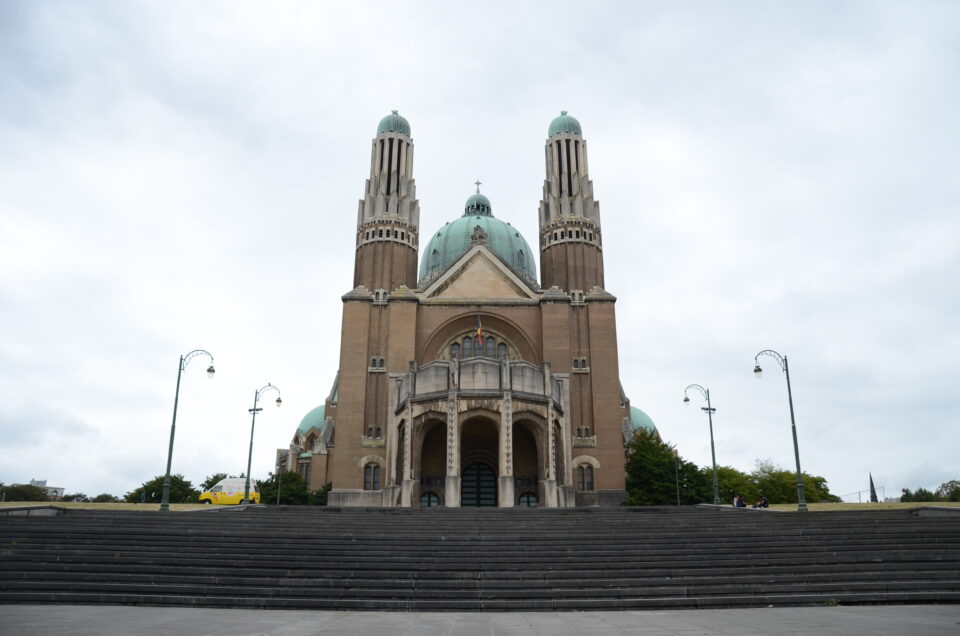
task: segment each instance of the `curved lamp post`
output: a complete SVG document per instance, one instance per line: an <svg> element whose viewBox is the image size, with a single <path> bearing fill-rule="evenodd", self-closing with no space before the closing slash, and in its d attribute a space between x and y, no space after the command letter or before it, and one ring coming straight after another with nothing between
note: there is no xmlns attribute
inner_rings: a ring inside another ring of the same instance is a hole
<svg viewBox="0 0 960 636"><path fill-rule="evenodd" d="M210 357L210 364L207 369L207 377L213 379L215 372L214 363L212 354L202 349L197 349L179 357L178 371L172 422L169 443L166 470L162 490L162 496L160 508L161 511L169 511L169 501L171 482L170 474L171 470L172 453L175 435L175 429L181 376L186 367L193 358L199 355L204 355Z"/></svg>
<svg viewBox="0 0 960 636"><path fill-rule="evenodd" d="M279 396L280 390L275 386L269 383L262 387L255 392L254 407L248 410L252 415L251 432L248 456L248 464L246 474L243 503L249 503L250 481L250 476L255 423L256 414L263 409L258 407L257 405L262 395L271 390L275 391L279 394L276 400L276 407L282 406L282 398Z"/></svg>
<svg viewBox="0 0 960 636"><path fill-rule="evenodd" d="M796 429L788 364L787 357L780 354L773 350L762 350L755 357L755 363L754 374L759 379L762 374L762 369L759 365L758 360L760 356L765 355L775 359L786 376L793 442L795 454L796 466L798 501L798 511L808 511L805 499L804 488L800 464Z"/></svg>
<svg viewBox="0 0 960 636"><path fill-rule="evenodd" d="M683 402L689 406L690 399L686 393L691 389L695 389L701 392L707 404L706 408L705 406L700 408L707 413L709 425L712 461L713 473L713 502L716 506L720 504L717 467L715 456L714 440L712 422L712 413L717 410L711 406L709 389L707 389L698 384L692 384L685 387Z"/></svg>

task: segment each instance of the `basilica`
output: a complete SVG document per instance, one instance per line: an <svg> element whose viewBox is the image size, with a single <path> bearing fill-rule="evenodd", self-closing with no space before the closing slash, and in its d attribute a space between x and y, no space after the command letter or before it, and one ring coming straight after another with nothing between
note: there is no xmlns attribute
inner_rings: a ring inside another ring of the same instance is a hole
<svg viewBox="0 0 960 636"><path fill-rule="evenodd" d="M357 214L353 287L344 295L339 369L328 397L302 419L288 448L277 452L277 469L299 472L313 490L332 483L328 505L386 507L546 506L558 507L618 505L625 499L624 444L638 429L657 430L648 416L631 404L620 385L614 296L604 286L603 229L589 174L587 146L578 120L564 112L550 122L545 143L545 179L538 212L537 252L511 224L496 217L491 200L478 189L467 198L462 215L428 234L422 233L413 170L414 145L409 122L395 111L381 119L371 146L370 171Z"/></svg>

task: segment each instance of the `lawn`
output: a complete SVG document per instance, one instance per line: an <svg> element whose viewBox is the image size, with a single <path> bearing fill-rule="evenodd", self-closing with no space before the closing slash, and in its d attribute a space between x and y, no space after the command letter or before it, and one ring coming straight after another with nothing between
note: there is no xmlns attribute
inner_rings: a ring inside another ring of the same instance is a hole
<svg viewBox="0 0 960 636"><path fill-rule="evenodd" d="M158 511L161 504L121 503L88 503L66 502L26 502L0 502L0 507L27 506L50 505L70 509L118 510L145 511ZM183 511L207 508L219 508L224 506L190 503L188 504L170 504L170 511Z"/></svg>

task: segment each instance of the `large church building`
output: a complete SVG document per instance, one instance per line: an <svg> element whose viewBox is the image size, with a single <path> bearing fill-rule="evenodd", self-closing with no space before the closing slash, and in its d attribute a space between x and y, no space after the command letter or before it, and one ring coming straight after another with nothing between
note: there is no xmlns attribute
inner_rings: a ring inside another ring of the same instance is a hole
<svg viewBox="0 0 960 636"><path fill-rule="evenodd" d="M357 215L353 288L344 295L339 369L327 399L303 418L288 449L278 451L277 468L298 472L314 490L332 482L329 505L398 507L533 506L559 507L617 505L625 499L624 444L639 427L656 430L650 418L631 405L620 384L614 296L604 288L603 229L588 167L587 145L577 120L564 112L550 123L545 144L545 173L536 252L518 230L495 216L492 202L478 190L467 199L461 216L428 233L422 233L413 170L414 146L409 122L395 111L381 120L371 147L370 172Z"/></svg>

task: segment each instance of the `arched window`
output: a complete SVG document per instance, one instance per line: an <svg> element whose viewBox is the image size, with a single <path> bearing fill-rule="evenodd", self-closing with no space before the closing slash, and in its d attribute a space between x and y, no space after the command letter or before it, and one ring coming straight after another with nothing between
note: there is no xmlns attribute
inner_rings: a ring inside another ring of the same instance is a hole
<svg viewBox="0 0 960 636"><path fill-rule="evenodd" d="M378 464L370 463L365 466L364 471L364 490L380 490L380 467Z"/></svg>
<svg viewBox="0 0 960 636"><path fill-rule="evenodd" d="M575 358L573 361L573 368L575 369L579 369L580 367L579 359Z"/></svg>
<svg viewBox="0 0 960 636"><path fill-rule="evenodd" d="M374 433L374 437L379 440L382 436L382 431L380 427L376 427Z"/></svg>
<svg viewBox="0 0 960 636"><path fill-rule="evenodd" d="M371 427L370 426L367 430L367 436L368 438L372 438L373 436L374 429Z"/></svg>
<svg viewBox="0 0 960 636"><path fill-rule="evenodd" d="M460 356L460 343L452 343L450 353L452 359L459 358Z"/></svg>
<svg viewBox="0 0 960 636"><path fill-rule="evenodd" d="M519 507L538 507L538 499L536 495L532 493L525 493L520 496L518 503Z"/></svg>
<svg viewBox="0 0 960 636"><path fill-rule="evenodd" d="M498 346L498 358L506 358L508 353L506 344L500 343Z"/></svg>
<svg viewBox="0 0 960 636"><path fill-rule="evenodd" d="M593 467L589 465L582 465L577 468L577 486L578 490L594 490L594 482Z"/></svg>
<svg viewBox="0 0 960 636"><path fill-rule="evenodd" d="M473 356L473 347L474 341L472 336L468 336L463 339L463 354L464 358Z"/></svg>
<svg viewBox="0 0 960 636"><path fill-rule="evenodd" d="M486 350L485 355L488 357L495 357L495 346L496 348L495 338L492 336L488 336L486 339Z"/></svg>
<svg viewBox="0 0 960 636"><path fill-rule="evenodd" d="M433 492L426 492L421 495L420 500L420 507L424 508L440 506L439 496Z"/></svg>

